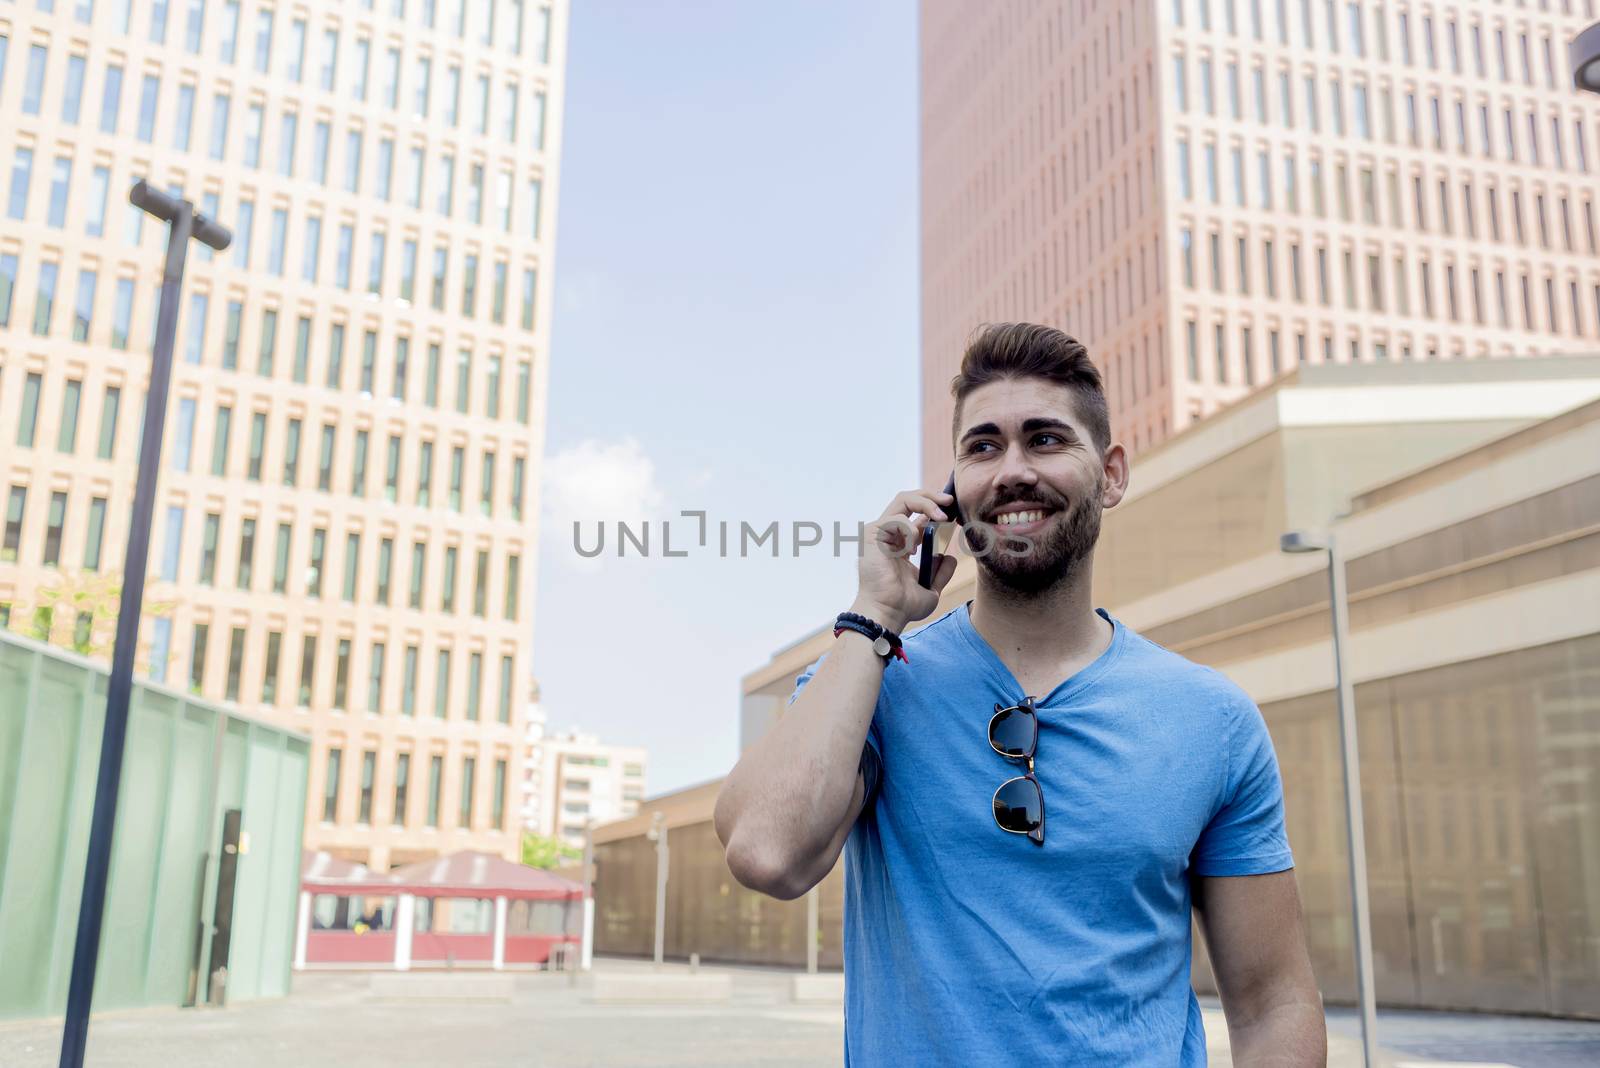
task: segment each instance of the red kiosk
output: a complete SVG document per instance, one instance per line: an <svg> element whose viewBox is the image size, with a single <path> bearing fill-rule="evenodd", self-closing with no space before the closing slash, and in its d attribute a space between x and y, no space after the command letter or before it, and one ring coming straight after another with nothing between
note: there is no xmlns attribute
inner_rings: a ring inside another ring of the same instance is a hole
<svg viewBox="0 0 1600 1068"><path fill-rule="evenodd" d="M295 954L296 969L331 967L404 970L441 967L538 967L547 964L555 946L566 944L577 950L581 939L583 889L578 883L483 852L465 851L378 873L326 853L304 853Z"/></svg>

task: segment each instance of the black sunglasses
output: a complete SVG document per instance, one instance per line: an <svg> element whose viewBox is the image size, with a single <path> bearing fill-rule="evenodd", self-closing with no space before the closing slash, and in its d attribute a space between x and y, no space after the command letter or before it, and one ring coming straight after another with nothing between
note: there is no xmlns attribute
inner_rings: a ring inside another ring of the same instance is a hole
<svg viewBox="0 0 1600 1068"><path fill-rule="evenodd" d="M996 752L1009 759L1022 759L1027 761L1027 772L1002 783L993 796L993 813L997 824L1007 832L1026 835L1037 844L1043 845L1045 815L1042 788L1032 774L1038 739L1038 724L1033 697L1025 697L1021 704L1004 708L997 704L988 728L989 743Z"/></svg>

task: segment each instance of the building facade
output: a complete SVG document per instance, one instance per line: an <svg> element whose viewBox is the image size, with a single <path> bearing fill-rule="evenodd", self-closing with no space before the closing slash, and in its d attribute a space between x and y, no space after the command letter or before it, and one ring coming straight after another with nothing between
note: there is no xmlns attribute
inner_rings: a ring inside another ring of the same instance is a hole
<svg viewBox="0 0 1600 1068"><path fill-rule="evenodd" d="M228 250L189 249L149 563L149 595L172 610L143 622L138 669L153 678L313 737L306 844L378 868L469 848L515 856L521 700L530 675L539 465L543 444L567 15L564 0L379 0L320 6L233 0L65 0L0 8L0 185L0 494L4 494L0 619L34 630L41 588L78 585L122 570L166 230L126 202L135 179L181 195L234 232ZM47 624L83 636L112 622L74 617Z"/></svg>
<svg viewBox="0 0 1600 1068"><path fill-rule="evenodd" d="M950 467L951 382L968 334L984 321L1025 320L1056 325L1084 341L1105 376L1114 432L1134 451L1144 450L1303 363L1447 360L1587 351L1600 344L1600 284L1594 178L1600 165L1600 102L1571 88L1565 42L1596 17L1596 3L1413 3L1406 0L1068 0L983 4L927 0L921 4L923 483L941 486Z"/></svg>
<svg viewBox="0 0 1600 1068"><path fill-rule="evenodd" d="M588 822L604 823L636 815L645 796L648 760L646 749L602 744L597 736L573 729L562 732L550 732L540 703L532 703L525 717L525 748L520 811L523 829L534 834L558 838L563 844L576 849L583 849Z"/></svg>

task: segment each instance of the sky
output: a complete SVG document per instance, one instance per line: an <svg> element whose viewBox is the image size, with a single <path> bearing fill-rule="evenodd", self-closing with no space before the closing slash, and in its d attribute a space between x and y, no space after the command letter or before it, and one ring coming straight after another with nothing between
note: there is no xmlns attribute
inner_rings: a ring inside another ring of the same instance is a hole
<svg viewBox="0 0 1600 1068"><path fill-rule="evenodd" d="M915 0L821 0L794 5L720 0L599 0L572 5L556 240L555 281L533 663L550 729L591 731L607 743L648 748L650 796L723 776L737 761L740 677L849 607L857 588L854 547L833 553L833 523L850 534L918 480L917 42ZM771 538L740 555L741 523L758 532L778 522L777 559ZM818 523L823 544L796 549L796 522ZM630 541L619 559L619 522L649 539L647 556ZM707 545L699 546L700 521L682 511L706 511ZM729 531L727 557L718 546L723 522ZM663 556L664 529L675 555Z"/></svg>

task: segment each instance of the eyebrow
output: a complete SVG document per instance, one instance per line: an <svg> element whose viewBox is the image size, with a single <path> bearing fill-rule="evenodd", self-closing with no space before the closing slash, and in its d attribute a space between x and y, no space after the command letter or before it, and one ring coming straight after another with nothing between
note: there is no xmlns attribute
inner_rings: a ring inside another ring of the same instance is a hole
<svg viewBox="0 0 1600 1068"><path fill-rule="evenodd" d="M1050 430L1061 431L1075 440L1078 436L1075 429L1069 424L1059 419L1051 417L1034 417L1023 421L1020 432L1026 434L1041 430ZM992 422L975 425L963 434L960 441L964 442L975 436L1001 435L1000 427Z"/></svg>

